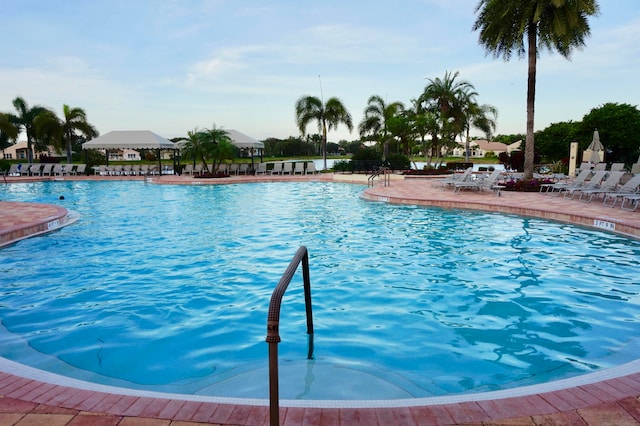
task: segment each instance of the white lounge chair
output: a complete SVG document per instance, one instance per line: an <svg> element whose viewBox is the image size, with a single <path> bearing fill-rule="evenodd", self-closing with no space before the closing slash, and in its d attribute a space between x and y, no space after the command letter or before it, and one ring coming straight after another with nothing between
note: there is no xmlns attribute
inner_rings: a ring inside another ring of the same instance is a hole
<svg viewBox="0 0 640 426"><path fill-rule="evenodd" d="M621 204L621 208L628 211L635 211L640 205L640 194L629 194L631 195L627 195L623 196L623 199Z"/></svg>
<svg viewBox="0 0 640 426"><path fill-rule="evenodd" d="M46 164L42 167L41 174L43 176L50 176L52 175L52 171L54 164Z"/></svg>
<svg viewBox="0 0 640 426"><path fill-rule="evenodd" d="M247 175L249 170L249 163L240 163L239 166L238 170L238 174L242 174Z"/></svg>
<svg viewBox="0 0 640 426"><path fill-rule="evenodd" d="M625 164L623 163L612 163L610 169L610 171L614 172L615 171L624 171L625 167Z"/></svg>
<svg viewBox="0 0 640 426"><path fill-rule="evenodd" d="M556 183L540 184L540 192L553 194L558 195L562 192L568 189L582 186L592 173L590 169L581 171L577 177L573 181L569 183L564 182L560 183Z"/></svg>
<svg viewBox="0 0 640 426"><path fill-rule="evenodd" d="M614 172L609 172L606 178L599 186L595 188L591 188L579 189L578 191L580 194L579 200L585 202L590 202L593 198L595 196L609 192L615 191L619 184L622 177L625 173L624 171L612 171Z"/></svg>
<svg viewBox="0 0 640 426"><path fill-rule="evenodd" d="M278 175L282 173L283 165L283 163L281 162L275 162L271 171L270 172L271 175L275 175L274 174Z"/></svg>
<svg viewBox="0 0 640 426"><path fill-rule="evenodd" d="M70 167L69 171L72 175L76 176L81 174L85 174L86 168L87 167L86 164L78 164L73 171Z"/></svg>
<svg viewBox="0 0 640 426"><path fill-rule="evenodd" d="M18 176L20 175L19 168L19 164L11 164L9 169L7 173L8 176Z"/></svg>
<svg viewBox="0 0 640 426"><path fill-rule="evenodd" d="M306 163L305 174L316 174L317 172L315 165L316 164L312 161L310 161Z"/></svg>
<svg viewBox="0 0 640 426"><path fill-rule="evenodd" d="M265 175L267 171L267 164L265 163L259 163L256 165L255 174L258 175Z"/></svg>
<svg viewBox="0 0 640 426"><path fill-rule="evenodd" d="M563 193L565 198L573 199L576 194L584 190L591 189L597 189L601 184L608 172L601 170L594 172L592 177L581 185L577 185L564 189Z"/></svg>
<svg viewBox="0 0 640 426"><path fill-rule="evenodd" d="M138 164L133 164L131 168L131 175L138 176L140 173L140 165Z"/></svg>
<svg viewBox="0 0 640 426"><path fill-rule="evenodd" d="M619 188L616 191L608 192L603 195L603 205L614 208L618 201L619 200L623 200L625 196L633 195L637 195L640 190L640 175L635 175Z"/></svg>
<svg viewBox="0 0 640 426"><path fill-rule="evenodd" d="M34 176L40 176L41 164L32 164L29 168L28 173L29 175Z"/></svg>
<svg viewBox="0 0 640 426"><path fill-rule="evenodd" d="M434 187L440 187L445 188L454 184L458 182L463 182L468 180L472 173L474 167L469 167L462 173L454 173L445 177L441 179L432 179L431 186Z"/></svg>
<svg viewBox="0 0 640 426"><path fill-rule="evenodd" d="M497 195L500 195L500 191L505 187L497 184L498 179L503 172L500 170L495 170L487 177L481 178L474 180L469 180L460 182L456 182L453 184L454 188L454 192L458 193L462 189L475 189L479 190L486 189L490 189L494 191Z"/></svg>
<svg viewBox="0 0 640 426"><path fill-rule="evenodd" d="M293 174L300 174L300 175L304 174L304 163L302 162L296 162L294 165Z"/></svg>
<svg viewBox="0 0 640 426"><path fill-rule="evenodd" d="M292 163L290 162L285 162L284 164L283 162L282 173L280 174L292 174L293 168Z"/></svg>
<svg viewBox="0 0 640 426"><path fill-rule="evenodd" d="M235 163L231 163L229 166L229 174L235 174L237 175L239 171L239 164Z"/></svg>

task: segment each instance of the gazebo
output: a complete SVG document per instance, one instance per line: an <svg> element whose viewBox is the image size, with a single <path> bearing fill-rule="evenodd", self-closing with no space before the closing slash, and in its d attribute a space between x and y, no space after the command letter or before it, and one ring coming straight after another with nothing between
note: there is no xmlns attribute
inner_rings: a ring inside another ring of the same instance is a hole
<svg viewBox="0 0 640 426"><path fill-rule="evenodd" d="M109 150L118 149L147 150L152 150L156 151L160 169L161 171L161 160L160 151L165 150L177 150L175 144L169 140L147 130L141 131L112 131L82 144L83 149L102 149L106 150L107 156L107 165L109 160ZM174 168L175 166L175 155L174 157Z"/></svg>

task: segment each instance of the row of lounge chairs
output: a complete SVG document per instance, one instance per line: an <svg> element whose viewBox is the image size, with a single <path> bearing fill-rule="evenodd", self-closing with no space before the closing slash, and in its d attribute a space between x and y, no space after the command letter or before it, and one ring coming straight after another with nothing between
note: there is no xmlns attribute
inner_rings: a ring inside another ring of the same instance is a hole
<svg viewBox="0 0 640 426"><path fill-rule="evenodd" d="M141 176L156 175L160 174L158 166L145 164L136 164L132 165L116 165L112 166L100 165L96 170L96 174L102 176Z"/></svg>
<svg viewBox="0 0 640 426"><path fill-rule="evenodd" d="M501 191L505 186L500 184L498 180L503 172L500 170L495 170L488 174L473 174L473 167L468 167L462 174L454 174L442 179L437 179L432 182L432 186L438 186L444 188L451 187L455 193L459 193L462 189L473 190L482 190L486 189L491 190L500 197Z"/></svg>
<svg viewBox="0 0 640 426"><path fill-rule="evenodd" d="M577 199L584 202L590 202L595 198L602 197L603 205L614 208L620 200L622 210L636 211L640 205L640 174L635 174L623 184L621 184L625 171L599 171L583 170L578 175L574 181L570 183L563 183L545 184L540 186L540 192L558 196L562 194L565 198L572 199Z"/></svg>
<svg viewBox="0 0 640 426"><path fill-rule="evenodd" d="M266 162L257 163L251 168L251 163L240 163L222 164L217 166L216 173L220 173L230 175L252 174L261 175L278 175L313 174L318 173L312 160L307 162ZM205 172L202 164L187 164L182 173L191 176L198 176Z"/></svg>
<svg viewBox="0 0 640 426"><path fill-rule="evenodd" d="M37 164L12 164L7 174L9 176L65 176L85 174L86 168L86 164L69 164L39 163Z"/></svg>

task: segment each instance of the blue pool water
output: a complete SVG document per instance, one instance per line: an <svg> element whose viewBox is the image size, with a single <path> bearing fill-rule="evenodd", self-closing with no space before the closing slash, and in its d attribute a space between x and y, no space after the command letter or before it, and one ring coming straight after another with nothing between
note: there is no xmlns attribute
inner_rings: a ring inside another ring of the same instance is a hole
<svg viewBox="0 0 640 426"><path fill-rule="evenodd" d="M306 360L306 336L301 272L297 274L284 298L280 335L281 399L387 399L443 395L502 389L570 377L636 359L640 332L640 284L637 279L640 241L569 225L501 214L391 205L360 200L362 186L330 183L272 183L208 186L169 186L132 182L45 182L0 186L0 200L57 203L82 215L77 223L45 236L28 239L0 250L0 356L80 379L140 389L234 397L268 398L266 316L271 293L300 244L309 248L315 332L315 360Z"/></svg>

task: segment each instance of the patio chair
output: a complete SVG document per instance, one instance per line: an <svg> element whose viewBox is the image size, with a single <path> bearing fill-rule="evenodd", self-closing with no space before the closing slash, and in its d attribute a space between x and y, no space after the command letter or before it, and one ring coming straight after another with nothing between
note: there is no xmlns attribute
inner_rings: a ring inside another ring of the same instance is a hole
<svg viewBox="0 0 640 426"><path fill-rule="evenodd" d="M448 175L448 176L442 179L433 179L431 187L438 187L445 188L449 186L453 186L455 183L467 181L470 177L473 171L473 167L469 167L462 173Z"/></svg>
<svg viewBox="0 0 640 426"><path fill-rule="evenodd" d="M147 164L143 164L141 165L140 166L140 175L146 176L149 172L149 165Z"/></svg>
<svg viewBox="0 0 640 426"><path fill-rule="evenodd" d="M29 175L34 176L40 176L41 164L32 164L29 168L28 173Z"/></svg>
<svg viewBox="0 0 640 426"><path fill-rule="evenodd" d="M86 174L86 169L87 165L85 164L79 164L74 168L76 169L69 168L69 173L75 176L79 175L83 175Z"/></svg>
<svg viewBox="0 0 640 426"><path fill-rule="evenodd" d="M53 164L46 164L42 167L41 174L43 176L51 176L52 174Z"/></svg>
<svg viewBox="0 0 640 426"><path fill-rule="evenodd" d="M640 190L640 175L635 175L619 188L615 191L609 192L604 193L603 198L603 205L607 206L612 208L616 206L618 200L623 200L624 197L630 195L637 195Z"/></svg>
<svg viewBox="0 0 640 426"><path fill-rule="evenodd" d="M631 173L636 174L640 174L640 163L634 163L636 164L632 164L631 171Z"/></svg>
<svg viewBox="0 0 640 426"><path fill-rule="evenodd" d="M615 171L624 171L625 167L625 164L623 163L612 163L610 169L610 171L614 172Z"/></svg>
<svg viewBox="0 0 640 426"><path fill-rule="evenodd" d="M271 175L278 174L276 175L282 174L283 167L283 163L281 162L275 162L271 171L270 172Z"/></svg>
<svg viewBox="0 0 640 426"><path fill-rule="evenodd" d="M627 195L623 196L622 205L621 203L621 208L628 211L636 211L637 209L640 205L640 194L629 194L631 195Z"/></svg>
<svg viewBox="0 0 640 426"><path fill-rule="evenodd" d="M13 176L20 175L19 168L19 164L11 164L9 169L7 173L8 176Z"/></svg>
<svg viewBox="0 0 640 426"><path fill-rule="evenodd" d="M132 175L132 165L128 164L129 165L124 165L121 170L121 174L127 176Z"/></svg>
<svg viewBox="0 0 640 426"><path fill-rule="evenodd" d="M310 161L306 163L305 174L316 174L317 172L315 165L316 164L312 161Z"/></svg>
<svg viewBox="0 0 640 426"><path fill-rule="evenodd" d="M267 171L267 167L266 163L258 163L256 166L255 174L258 175L265 175Z"/></svg>
<svg viewBox="0 0 640 426"><path fill-rule="evenodd" d="M302 162L296 162L294 165L293 174L304 174L304 163Z"/></svg>
<svg viewBox="0 0 640 426"><path fill-rule="evenodd" d="M231 163L229 166L229 174L235 174L237 175L239 171L239 164L235 163Z"/></svg>
<svg viewBox="0 0 640 426"><path fill-rule="evenodd" d="M562 192L568 189L582 186L592 173L590 169L581 171L577 177L570 183L562 182L556 183L540 184L540 192L553 194L558 195Z"/></svg>
<svg viewBox="0 0 640 426"><path fill-rule="evenodd" d="M291 175L293 170L293 166L291 162L287 162L283 163L282 171L282 175L286 174L290 174Z"/></svg>
<svg viewBox="0 0 640 426"><path fill-rule="evenodd" d="M593 169L595 171L605 171L607 166L607 164L605 163L599 163L595 165Z"/></svg>
<svg viewBox="0 0 640 426"><path fill-rule="evenodd" d="M461 189L478 189L476 190L490 189L494 191L497 195L500 195L500 191L505 187L503 185L499 185L496 183L502 172L501 170L494 170L490 175L485 177L474 180L469 180L458 182L453 183L455 193L459 193Z"/></svg>
<svg viewBox="0 0 640 426"><path fill-rule="evenodd" d="M622 171L614 171L609 173L607 177L597 188L593 188L579 189L578 191L580 194L579 200L585 202L590 202L593 198L595 196L609 192L615 191L619 184L622 177L626 172Z"/></svg>
<svg viewBox="0 0 640 426"><path fill-rule="evenodd" d="M242 174L247 175L249 170L249 163L240 163L238 170L238 174Z"/></svg>
<svg viewBox="0 0 640 426"><path fill-rule="evenodd" d="M133 164L131 168L131 175L138 176L140 173L140 165L138 164Z"/></svg>
<svg viewBox="0 0 640 426"><path fill-rule="evenodd" d="M573 199L576 194L584 190L591 189L597 189L601 184L608 172L601 170L594 172L592 177L581 185L575 185L568 188L564 189L563 193L565 198Z"/></svg>
<svg viewBox="0 0 640 426"><path fill-rule="evenodd" d="M52 170L52 174L55 176L62 176L64 172L63 169L63 165L61 164L55 164Z"/></svg>

